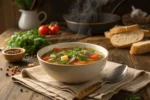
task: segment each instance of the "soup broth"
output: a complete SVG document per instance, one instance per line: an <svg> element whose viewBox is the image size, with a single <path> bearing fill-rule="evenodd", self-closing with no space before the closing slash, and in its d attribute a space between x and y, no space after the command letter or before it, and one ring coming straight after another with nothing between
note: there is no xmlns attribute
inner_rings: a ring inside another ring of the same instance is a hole
<svg viewBox="0 0 150 100"><path fill-rule="evenodd" d="M68 64L79 65L92 63L96 61L100 60L104 58L104 54L101 52L95 52L97 51L91 48L81 47L73 47L71 48L52 48L54 49L50 51L42 56L42 58L43 60L51 63L60 64Z"/></svg>

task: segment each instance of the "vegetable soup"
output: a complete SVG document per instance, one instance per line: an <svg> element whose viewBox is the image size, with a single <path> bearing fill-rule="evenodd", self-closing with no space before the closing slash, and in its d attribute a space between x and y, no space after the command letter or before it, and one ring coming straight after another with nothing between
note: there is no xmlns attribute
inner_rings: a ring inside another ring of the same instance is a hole
<svg viewBox="0 0 150 100"><path fill-rule="evenodd" d="M73 47L71 48L52 48L54 49L50 51L42 56L42 58L43 60L51 63L60 64L68 64L79 65L92 63L96 61L100 60L104 58L104 54L101 52L95 52L97 51L91 48L81 47Z"/></svg>

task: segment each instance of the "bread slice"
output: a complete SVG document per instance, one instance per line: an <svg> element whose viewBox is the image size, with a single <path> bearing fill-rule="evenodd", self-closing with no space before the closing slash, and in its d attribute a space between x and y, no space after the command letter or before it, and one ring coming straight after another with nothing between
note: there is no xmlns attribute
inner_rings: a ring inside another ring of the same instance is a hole
<svg viewBox="0 0 150 100"><path fill-rule="evenodd" d="M140 29L139 25L137 24L133 25L127 26L121 26L110 29L110 32L113 36L113 34L126 32L134 30Z"/></svg>
<svg viewBox="0 0 150 100"><path fill-rule="evenodd" d="M150 37L150 30L146 30L142 29L142 30L144 33L144 37Z"/></svg>
<svg viewBox="0 0 150 100"><path fill-rule="evenodd" d="M142 30L144 33L144 37L150 37L150 30L146 30L142 29ZM105 37L109 39L113 36L112 35L109 31L105 31L107 32L104 32ZM128 32L127 31L127 33L128 33Z"/></svg>
<svg viewBox="0 0 150 100"><path fill-rule="evenodd" d="M124 32L120 34L114 34L111 38L110 40L113 46L121 48L129 47L134 43L140 41L144 38L144 32L143 31L139 29L139 30L130 31L128 32Z"/></svg>
<svg viewBox="0 0 150 100"><path fill-rule="evenodd" d="M105 31L107 32L104 32L105 37L109 39L111 38L113 34L110 33L110 31ZM119 26L117 25L115 26L111 29L118 27L122 27L124 26Z"/></svg>
<svg viewBox="0 0 150 100"><path fill-rule="evenodd" d="M142 54L150 52L150 40L146 40L148 41L143 41L132 44L130 51L130 54Z"/></svg>
<svg viewBox="0 0 150 100"><path fill-rule="evenodd" d="M107 32L104 32L105 37L109 39L112 37L112 36L109 31L105 31Z"/></svg>

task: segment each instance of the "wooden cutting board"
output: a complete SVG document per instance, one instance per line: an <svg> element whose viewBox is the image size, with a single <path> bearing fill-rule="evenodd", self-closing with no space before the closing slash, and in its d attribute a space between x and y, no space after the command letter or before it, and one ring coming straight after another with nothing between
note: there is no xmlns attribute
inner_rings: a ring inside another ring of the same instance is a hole
<svg viewBox="0 0 150 100"><path fill-rule="evenodd" d="M60 33L57 35L47 35L45 38L46 40L54 42L64 42L75 41L85 38L90 36L85 34L79 33L74 33L69 30L66 28L62 27Z"/></svg>

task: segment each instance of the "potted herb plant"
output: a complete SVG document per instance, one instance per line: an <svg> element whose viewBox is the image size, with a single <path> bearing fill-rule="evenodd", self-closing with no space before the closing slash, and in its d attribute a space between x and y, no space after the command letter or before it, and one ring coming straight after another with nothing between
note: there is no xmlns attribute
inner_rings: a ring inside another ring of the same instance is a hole
<svg viewBox="0 0 150 100"><path fill-rule="evenodd" d="M34 4L36 0L14 0L13 4L19 8L25 10L32 10L32 4Z"/></svg>
<svg viewBox="0 0 150 100"><path fill-rule="evenodd" d="M33 9L35 5L37 0L14 0L13 4L18 7L20 12L21 12L21 14L18 24L19 28L23 30L28 30L39 27L41 23L45 21L47 18L47 14L44 12L38 12L37 14L37 10ZM40 14L43 14L44 16L42 20L40 22L39 17Z"/></svg>

